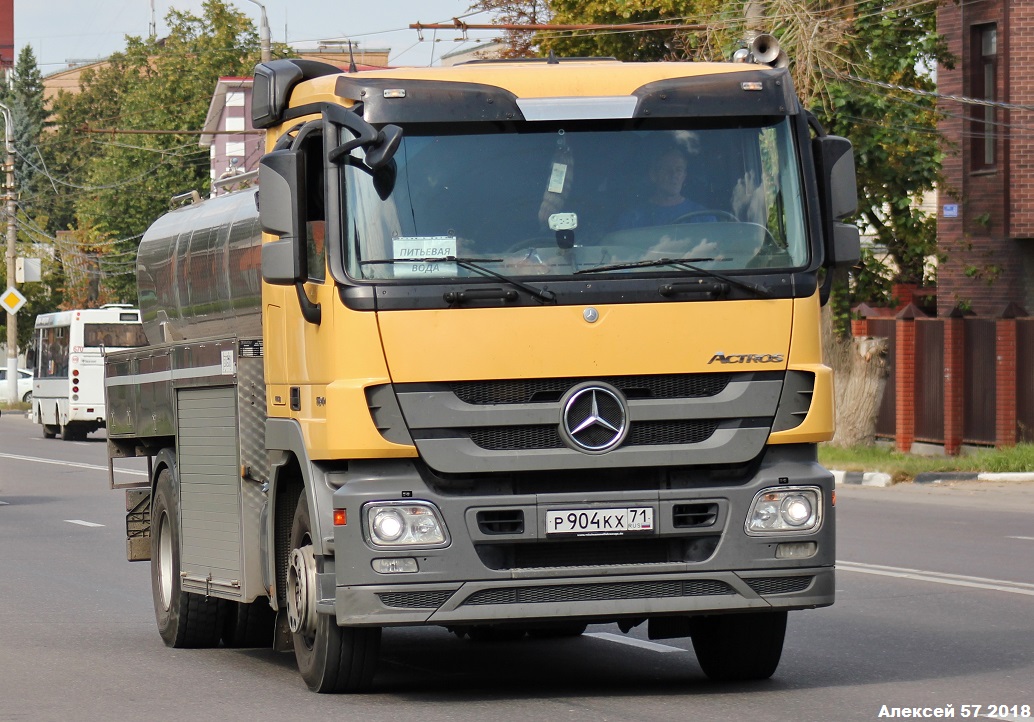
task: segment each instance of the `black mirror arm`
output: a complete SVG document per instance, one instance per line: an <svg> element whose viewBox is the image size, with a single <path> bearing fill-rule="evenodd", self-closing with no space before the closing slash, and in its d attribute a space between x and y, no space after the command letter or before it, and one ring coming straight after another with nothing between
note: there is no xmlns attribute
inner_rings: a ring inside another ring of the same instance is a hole
<svg viewBox="0 0 1034 722"><path fill-rule="evenodd" d="M390 124L379 131L355 112L337 105L323 104L323 116L328 122L351 131L356 137L328 151L327 160L332 163L338 163L355 148L360 147L366 149L368 159L367 163L374 171L386 164L397 150L402 134L402 129Z"/></svg>
<svg viewBox="0 0 1034 722"><path fill-rule="evenodd" d="M312 302L307 295L304 288L304 283L300 281L295 283L300 308L304 319L308 322L317 326L321 324L322 316L321 304Z"/></svg>

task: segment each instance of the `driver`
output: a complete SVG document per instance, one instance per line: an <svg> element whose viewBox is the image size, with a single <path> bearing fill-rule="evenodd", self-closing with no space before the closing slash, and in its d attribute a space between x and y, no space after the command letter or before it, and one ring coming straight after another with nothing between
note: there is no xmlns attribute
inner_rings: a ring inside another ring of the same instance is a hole
<svg viewBox="0 0 1034 722"><path fill-rule="evenodd" d="M686 181L688 162L684 152L673 143L655 149L647 159L647 176L649 186L637 205L622 212L617 219L618 229L624 229L672 224L687 214L706 210L705 206L683 196L683 187ZM705 218L695 220L711 220Z"/></svg>

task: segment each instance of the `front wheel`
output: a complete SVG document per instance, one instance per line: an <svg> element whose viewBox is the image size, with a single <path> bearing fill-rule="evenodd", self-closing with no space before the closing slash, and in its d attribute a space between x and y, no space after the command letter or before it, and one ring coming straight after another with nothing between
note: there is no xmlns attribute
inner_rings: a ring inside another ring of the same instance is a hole
<svg viewBox="0 0 1034 722"><path fill-rule="evenodd" d="M774 611L694 617L689 621L693 646L700 666L709 678L716 681L746 681L767 679L773 675L780 661L785 634L787 611Z"/></svg>
<svg viewBox="0 0 1034 722"><path fill-rule="evenodd" d="M180 573L180 519L179 496L170 470L166 468L159 473L151 513L151 574L153 603L160 635L167 646L177 648L204 648L218 645L222 630L222 600L182 591Z"/></svg>
<svg viewBox="0 0 1034 722"><path fill-rule="evenodd" d="M316 566L312 540L312 526L304 493L298 500L292 525L287 585L287 610L297 665L306 684L313 691L323 693L364 691L371 686L379 654L381 628L339 627L333 615L316 613Z"/></svg>

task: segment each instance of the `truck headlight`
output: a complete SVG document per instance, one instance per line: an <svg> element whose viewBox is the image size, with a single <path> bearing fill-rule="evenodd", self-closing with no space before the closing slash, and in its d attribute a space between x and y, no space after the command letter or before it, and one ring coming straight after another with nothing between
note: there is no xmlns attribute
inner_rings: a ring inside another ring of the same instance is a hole
<svg viewBox="0 0 1034 722"><path fill-rule="evenodd" d="M762 535L772 533L807 532L817 529L821 523L822 509L821 490L814 487L782 487L763 490L756 495L750 509L745 526L746 532L751 535Z"/></svg>
<svg viewBox="0 0 1034 722"><path fill-rule="evenodd" d="M367 538L374 547L439 547L448 545L448 535L444 522L435 506L427 502L382 502L367 504L364 508L365 527Z"/></svg>

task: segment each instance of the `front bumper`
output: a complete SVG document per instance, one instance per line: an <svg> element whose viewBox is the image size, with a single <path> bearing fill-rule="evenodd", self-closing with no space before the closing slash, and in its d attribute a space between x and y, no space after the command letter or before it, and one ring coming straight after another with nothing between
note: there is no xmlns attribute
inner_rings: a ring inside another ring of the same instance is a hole
<svg viewBox="0 0 1034 722"><path fill-rule="evenodd" d="M334 528L334 555L321 559L318 608L346 626L444 625L570 619L599 622L628 618L823 607L834 602L835 525L832 476L814 461L814 451L774 446L749 477L724 484L652 489L521 494L474 486L454 489L433 488L423 481L413 461L373 462L365 470L353 463L333 495L334 505L358 523L365 502L404 499L428 501L439 509L451 536L446 548L384 551L370 547L359 523ZM743 522L758 491L788 484L820 488L823 505L822 526L811 532L760 536L746 535ZM653 506L657 525L653 534L559 540L546 534L546 510L608 507ZM414 559L419 572L388 574L373 571L373 559ZM524 524L501 531L479 523L484 510L518 515ZM800 559L776 558L780 544L814 542L814 554ZM714 513L702 524L685 526L686 507L711 509Z"/></svg>
<svg viewBox="0 0 1034 722"><path fill-rule="evenodd" d="M401 585L337 588L333 606L339 625L461 624L580 618L587 620L610 621L624 617L706 614L737 611L814 608L834 603L834 569L825 567L749 576L735 572L599 576L582 579L543 579L496 582L470 582L454 585Z"/></svg>

